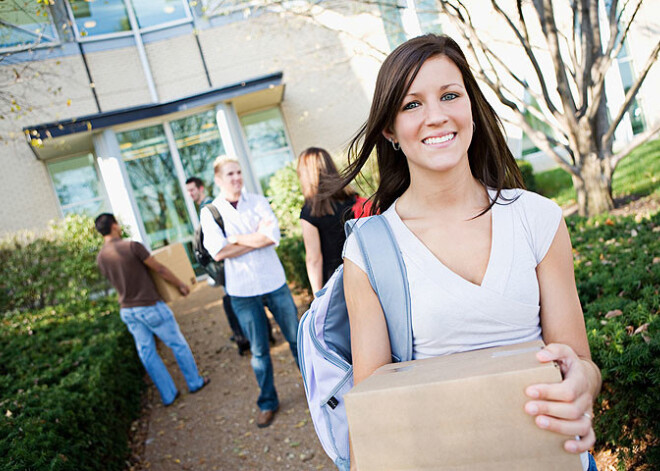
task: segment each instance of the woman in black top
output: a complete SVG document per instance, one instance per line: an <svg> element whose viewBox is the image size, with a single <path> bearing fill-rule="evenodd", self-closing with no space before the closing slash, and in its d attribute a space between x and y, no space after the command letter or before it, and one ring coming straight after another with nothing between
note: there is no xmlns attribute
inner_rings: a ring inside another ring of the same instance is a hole
<svg viewBox="0 0 660 471"><path fill-rule="evenodd" d="M323 181L324 185L331 180L339 180L339 175L337 169L329 153L325 149L311 147L300 153L297 166L297 173L300 180L305 203L300 216L306 255L306 264L308 276L313 292L318 292L336 269L342 262L342 250L346 238L343 226L344 222L354 217L353 212L353 206L356 202L357 194L350 186L341 189L329 197L321 198L319 194L319 182Z"/></svg>

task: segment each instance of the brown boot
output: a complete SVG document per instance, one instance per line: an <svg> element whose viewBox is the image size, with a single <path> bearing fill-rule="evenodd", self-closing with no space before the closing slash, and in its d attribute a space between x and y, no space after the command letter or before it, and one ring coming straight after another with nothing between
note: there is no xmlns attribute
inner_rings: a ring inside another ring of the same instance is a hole
<svg viewBox="0 0 660 471"><path fill-rule="evenodd" d="M268 427L273 421L275 414L278 409L267 411L259 411L256 421L257 427L262 428Z"/></svg>

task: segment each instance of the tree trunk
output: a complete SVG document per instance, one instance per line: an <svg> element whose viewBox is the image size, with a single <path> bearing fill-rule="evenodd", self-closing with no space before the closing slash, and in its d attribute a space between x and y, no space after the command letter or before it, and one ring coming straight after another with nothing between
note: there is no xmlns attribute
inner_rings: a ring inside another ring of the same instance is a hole
<svg viewBox="0 0 660 471"><path fill-rule="evenodd" d="M590 217L610 210L614 207L611 190L612 174L611 167L606 159L599 159L597 154L591 152L583 161L580 174L572 176L574 188L576 192L578 207L578 211L580 215Z"/></svg>

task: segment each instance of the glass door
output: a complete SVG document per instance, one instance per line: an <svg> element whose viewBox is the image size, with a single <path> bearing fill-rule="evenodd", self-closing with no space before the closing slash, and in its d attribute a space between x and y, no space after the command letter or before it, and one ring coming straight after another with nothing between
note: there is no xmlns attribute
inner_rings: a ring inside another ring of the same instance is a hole
<svg viewBox="0 0 660 471"><path fill-rule="evenodd" d="M284 123L279 108L271 108L266 110L244 115L240 118L241 124L248 144L252 169L255 174L264 193L268 187L270 179L275 172L294 159L293 153L286 134Z"/></svg>
<svg viewBox="0 0 660 471"><path fill-rule="evenodd" d="M214 184L214 174L213 165L216 157L225 154L225 149L218 128L214 109L170 122L173 133L186 178L199 177L204 183L207 195L214 197L219 194Z"/></svg>
<svg viewBox="0 0 660 471"><path fill-rule="evenodd" d="M148 238L148 242L152 250L177 242L182 242L189 249L192 240L193 228L186 206L162 124L140 129L117 133L121 151L133 192Z"/></svg>

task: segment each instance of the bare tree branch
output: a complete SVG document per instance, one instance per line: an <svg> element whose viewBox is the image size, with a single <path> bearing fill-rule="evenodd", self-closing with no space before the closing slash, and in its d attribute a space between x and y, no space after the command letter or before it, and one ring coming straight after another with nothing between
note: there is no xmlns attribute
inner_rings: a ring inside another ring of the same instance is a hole
<svg viewBox="0 0 660 471"><path fill-rule="evenodd" d="M660 133L660 122L657 122L653 128L647 131L636 136L626 147L621 150L616 154L610 158L611 169L614 170L620 161L626 157L637 147L648 141Z"/></svg>
<svg viewBox="0 0 660 471"><path fill-rule="evenodd" d="M491 3L495 9L505 20L514 34L518 39L526 54L529 59L534 70L542 90L543 95L546 106L555 117L556 119L560 117L560 114L550 97L544 75L541 69L535 54L533 52L526 25L522 17L521 29L523 30L524 37L509 17L500 7L495 0L491 0Z"/></svg>
<svg viewBox="0 0 660 471"><path fill-rule="evenodd" d="M593 99L590 108L587 113L589 119L593 119L598 111L597 104L604 92L605 82L605 76L612 64L619 54L625 44L625 40L632 24L644 0L638 0L634 10L622 33L621 34L618 25L628 2L625 3L623 8L614 25L610 27L611 35L606 51L594 64L592 71L593 82L594 84L592 94ZM612 10L610 10L610 19L612 16Z"/></svg>
<svg viewBox="0 0 660 471"><path fill-rule="evenodd" d="M660 42L659 40L650 55L645 66L640 73L635 81L626 94L624 101L614 118L612 120L609 128L602 138L602 145L605 149L611 146L616 128L617 128L634 99L637 93L651 68L657 60L660 52Z"/></svg>

